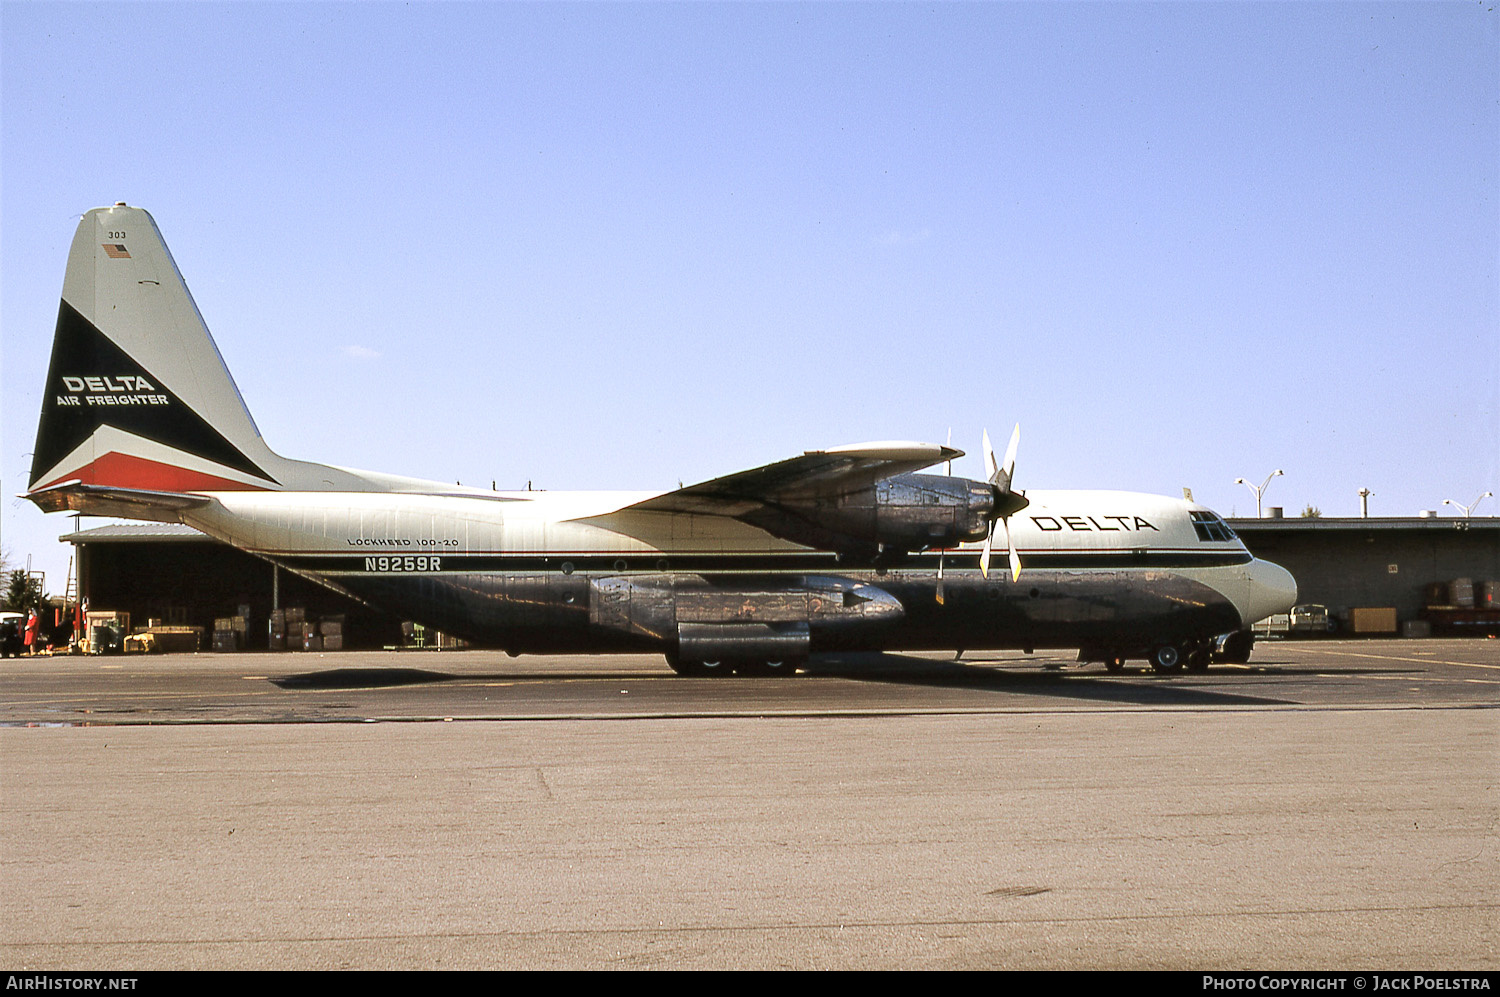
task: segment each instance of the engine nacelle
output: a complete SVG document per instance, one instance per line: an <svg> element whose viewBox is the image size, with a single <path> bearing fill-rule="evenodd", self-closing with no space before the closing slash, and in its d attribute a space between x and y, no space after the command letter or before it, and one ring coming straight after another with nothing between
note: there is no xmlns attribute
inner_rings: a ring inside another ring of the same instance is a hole
<svg viewBox="0 0 1500 997"><path fill-rule="evenodd" d="M996 504L994 488L986 482L948 476L909 474L884 479L865 489L844 495L800 503L795 501L781 503L783 508L827 531L891 549L910 551L953 546L960 542L981 540L987 535Z"/></svg>
<svg viewBox="0 0 1500 997"><path fill-rule="evenodd" d="M792 657L805 657L811 634L835 639L892 624L904 617L904 608L893 595L870 583L834 576L802 576L784 579L723 579L712 581L693 575L652 574L597 578L590 581L589 621L595 626L670 645L687 641L695 654L713 657L778 657L778 647Z"/></svg>

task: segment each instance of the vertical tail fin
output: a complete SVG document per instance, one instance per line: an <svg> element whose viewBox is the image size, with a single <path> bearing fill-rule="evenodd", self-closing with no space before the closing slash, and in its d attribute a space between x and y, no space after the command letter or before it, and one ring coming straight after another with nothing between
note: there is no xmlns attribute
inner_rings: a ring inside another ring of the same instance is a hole
<svg viewBox="0 0 1500 997"><path fill-rule="evenodd" d="M122 204L87 211L78 227L70 251L30 477L29 495L46 508L82 508L79 500L59 498L56 487L72 482L112 490L116 498L127 502L124 492L155 493L140 499L155 508L179 509L187 499L162 499L163 493L257 490L418 492L449 491L444 484L282 458L265 444L149 212ZM100 515L136 515L112 506Z"/></svg>
<svg viewBox="0 0 1500 997"><path fill-rule="evenodd" d="M277 473L287 464L266 447L149 212L119 204L87 211L78 227L70 251L31 472L31 491L75 478L89 484L167 491L210 491L281 488Z"/></svg>

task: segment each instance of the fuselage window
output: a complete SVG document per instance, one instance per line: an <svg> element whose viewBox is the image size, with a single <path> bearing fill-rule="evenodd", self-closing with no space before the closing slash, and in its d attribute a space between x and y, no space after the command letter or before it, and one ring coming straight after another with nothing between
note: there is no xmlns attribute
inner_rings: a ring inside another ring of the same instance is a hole
<svg viewBox="0 0 1500 997"><path fill-rule="evenodd" d="M1238 538L1233 531L1217 514L1207 511L1191 511L1190 516L1199 541L1226 542L1233 541Z"/></svg>

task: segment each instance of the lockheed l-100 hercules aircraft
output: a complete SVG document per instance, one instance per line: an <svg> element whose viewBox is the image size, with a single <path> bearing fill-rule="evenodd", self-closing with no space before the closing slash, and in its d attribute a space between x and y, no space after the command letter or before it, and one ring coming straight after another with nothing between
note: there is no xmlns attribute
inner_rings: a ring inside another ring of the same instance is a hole
<svg viewBox="0 0 1500 997"><path fill-rule="evenodd" d="M819 651L885 649L1080 648L1080 659L1119 668L1127 658L1145 658L1159 671L1206 667L1212 654L1245 661L1253 622L1293 605L1296 585L1284 568L1254 558L1217 514L1186 501L1122 492L1016 490L1012 487L1018 430L1001 462L984 439L987 481L915 472L962 455L946 445L888 442L825 449L660 494L489 491L289 460L264 443L149 213L119 204L86 213L71 246L27 497L43 509L182 523L400 617L512 652L658 651L682 675L790 673ZM991 572L992 543L1006 567Z"/></svg>

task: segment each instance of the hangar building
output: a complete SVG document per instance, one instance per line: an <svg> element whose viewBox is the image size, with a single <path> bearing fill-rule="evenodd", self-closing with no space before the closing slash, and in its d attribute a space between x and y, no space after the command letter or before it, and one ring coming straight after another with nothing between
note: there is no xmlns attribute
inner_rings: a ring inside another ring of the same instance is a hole
<svg viewBox="0 0 1500 997"><path fill-rule="evenodd" d="M1435 632L1456 632L1441 621L1458 617L1430 611L1432 605L1454 606L1455 580L1469 581L1475 594L1481 591L1480 582L1500 583L1500 518L1273 518L1228 520L1254 555L1285 566L1298 581L1299 602L1326 605L1331 617L1347 625L1352 609L1364 607L1394 607L1398 626L1414 620L1433 620ZM1480 600L1476 594L1465 608L1474 608Z"/></svg>

